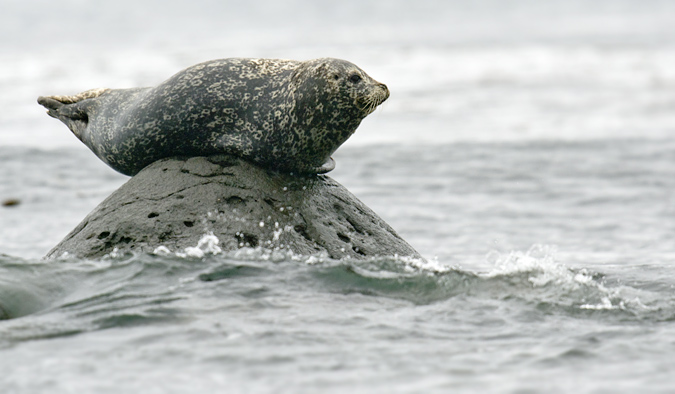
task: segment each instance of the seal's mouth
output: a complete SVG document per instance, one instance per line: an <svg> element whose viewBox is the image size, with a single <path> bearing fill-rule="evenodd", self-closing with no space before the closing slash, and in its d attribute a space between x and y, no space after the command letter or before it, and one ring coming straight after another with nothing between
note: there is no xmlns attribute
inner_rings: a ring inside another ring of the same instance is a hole
<svg viewBox="0 0 675 394"><path fill-rule="evenodd" d="M362 103L361 103L363 107L361 108L365 113L366 116L370 114L375 111L376 107L383 103L390 95L389 91L386 85L381 83L377 83L373 90L369 95L364 97Z"/></svg>

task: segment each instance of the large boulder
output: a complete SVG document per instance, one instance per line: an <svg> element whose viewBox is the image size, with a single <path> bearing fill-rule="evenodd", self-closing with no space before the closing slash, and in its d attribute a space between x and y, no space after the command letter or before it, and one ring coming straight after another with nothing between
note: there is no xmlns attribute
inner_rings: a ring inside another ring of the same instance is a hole
<svg viewBox="0 0 675 394"><path fill-rule="evenodd" d="M181 253L195 247L205 235L218 238L218 248L224 251L234 250L244 247L258 247L287 250L303 255L311 255L325 252L331 258L366 258L372 256L408 256L420 258L419 254L379 217L336 181L324 175L301 176L267 171L235 157L220 155L210 157L176 158L160 160L144 169L116 191L91 212L70 234L48 253L47 258L61 257L65 254L84 258L97 258L113 252L161 252Z"/></svg>

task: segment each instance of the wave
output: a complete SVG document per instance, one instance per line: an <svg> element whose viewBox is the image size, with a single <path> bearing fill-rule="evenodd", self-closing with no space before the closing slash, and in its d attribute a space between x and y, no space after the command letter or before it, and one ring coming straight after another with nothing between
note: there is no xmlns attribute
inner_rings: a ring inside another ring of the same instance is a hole
<svg viewBox="0 0 675 394"><path fill-rule="evenodd" d="M582 319L593 318L621 321L669 321L675 317L675 302L667 284L653 283L649 286L585 269L571 268L555 260L555 249L544 246L536 246L527 251L493 256L494 266L489 272L474 272L444 265L436 261L425 261L394 256L355 260L333 260L324 255L298 256L287 252L248 248L231 253L211 252L196 256L141 254L108 257L98 260L65 259L57 261L24 260L0 254L0 315L5 321L0 324L0 346L31 339L73 335L85 331L151 324L180 323L215 308L242 308L264 299L266 307L275 307L275 298L296 299L339 295L355 303L362 297L379 297L385 300L397 300L420 306L434 305L436 310L450 311L455 308L482 308L488 305L517 309L531 318L544 315L560 314Z"/></svg>
<svg viewBox="0 0 675 394"><path fill-rule="evenodd" d="M334 262L317 269L314 275L335 290L346 293L357 292L364 294L401 298L417 304L437 303L457 297L467 300L497 300L525 305L540 313L560 313L583 317L598 315L609 315L621 320L649 319L669 320L675 317L675 299L668 293L657 293L633 286L628 282L584 269L571 268L555 260L555 249L547 246L536 245L526 252L515 251L505 256L497 256L493 270L486 272L473 272L457 268L425 266L398 259L377 259L366 261Z"/></svg>

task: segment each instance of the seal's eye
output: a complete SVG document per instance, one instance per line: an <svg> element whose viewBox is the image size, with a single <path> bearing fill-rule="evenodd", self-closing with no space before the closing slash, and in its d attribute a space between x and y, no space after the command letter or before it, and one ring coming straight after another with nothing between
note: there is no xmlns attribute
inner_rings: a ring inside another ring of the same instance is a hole
<svg viewBox="0 0 675 394"><path fill-rule="evenodd" d="M362 80L361 76L360 76L357 74L353 74L349 77L349 81L353 83L357 83Z"/></svg>
<svg viewBox="0 0 675 394"><path fill-rule="evenodd" d="M339 75L338 74L334 74L333 76L334 80L338 80L339 79Z"/></svg>

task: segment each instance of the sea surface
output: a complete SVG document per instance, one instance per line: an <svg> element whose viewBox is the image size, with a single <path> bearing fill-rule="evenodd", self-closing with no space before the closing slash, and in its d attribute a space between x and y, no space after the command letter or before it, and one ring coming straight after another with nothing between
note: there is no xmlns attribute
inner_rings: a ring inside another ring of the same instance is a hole
<svg viewBox="0 0 675 394"><path fill-rule="evenodd" d="M0 378L0 393L675 393L675 55L674 2L651 0L546 1L508 0L449 1L347 0L339 2L293 1L119 1L113 2L0 0L0 249ZM120 88L155 85L183 68L210 59L236 56L294 58L338 57L352 61L390 88L391 96L334 155L338 168L329 174L369 206L425 257L419 260L392 255L362 260L333 260L323 255L306 256L259 248L224 253L206 233L200 252L189 257L146 254L112 255L96 260L42 260L43 256L104 199L129 178L112 171L35 102L38 95L69 94L96 87Z"/></svg>

